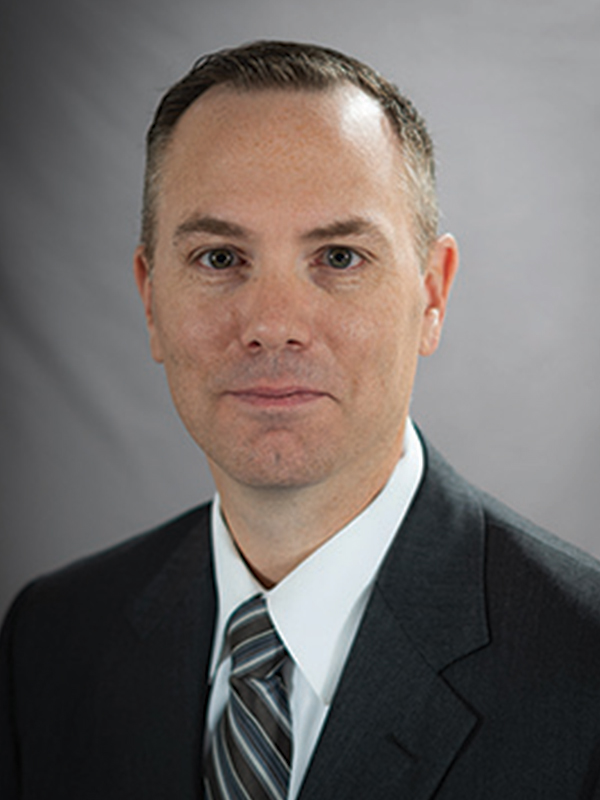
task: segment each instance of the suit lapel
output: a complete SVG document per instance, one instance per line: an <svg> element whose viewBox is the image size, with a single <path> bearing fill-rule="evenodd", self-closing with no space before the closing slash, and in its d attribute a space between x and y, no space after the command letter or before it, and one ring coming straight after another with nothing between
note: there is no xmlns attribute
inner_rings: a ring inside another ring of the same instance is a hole
<svg viewBox="0 0 600 800"><path fill-rule="evenodd" d="M476 725L477 715L454 692L441 674L447 665L486 645L488 641L483 582L484 554L483 521L477 497L434 451L429 454L425 478L382 569L342 677L321 738L300 795L300 800L368 797L372 800L405 796L415 800L430 799Z"/></svg>
<svg viewBox="0 0 600 800"><path fill-rule="evenodd" d="M97 701L98 718L109 716L109 723L115 733L103 746L112 750L108 763L112 762L119 775L119 786L131 788L132 796L151 798L176 797L180 800L197 800L201 795L200 773L204 714L207 697L207 680L215 610L215 597L209 545L209 511L201 509L185 522L189 527L181 541L149 583L133 598L126 611L128 623L122 634L125 639L105 655L103 669L104 678ZM109 774L106 781L115 785L114 777Z"/></svg>

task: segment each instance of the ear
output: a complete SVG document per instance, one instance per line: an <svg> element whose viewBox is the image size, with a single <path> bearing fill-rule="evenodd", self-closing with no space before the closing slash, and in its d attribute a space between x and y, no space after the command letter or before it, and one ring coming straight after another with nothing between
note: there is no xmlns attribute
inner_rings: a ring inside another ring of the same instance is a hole
<svg viewBox="0 0 600 800"><path fill-rule="evenodd" d="M431 248L423 278L425 294L425 306L421 334L420 355L424 356L431 355L437 348L440 340L442 328L451 287L458 268L458 247L453 235L445 234L438 238Z"/></svg>
<svg viewBox="0 0 600 800"><path fill-rule="evenodd" d="M144 306L147 329L148 329L150 346L152 356L157 363L162 363L164 359L158 331L155 323L154 306L154 291L152 275L149 260L144 245L139 245L135 250L133 262L134 271L134 275L138 290Z"/></svg>

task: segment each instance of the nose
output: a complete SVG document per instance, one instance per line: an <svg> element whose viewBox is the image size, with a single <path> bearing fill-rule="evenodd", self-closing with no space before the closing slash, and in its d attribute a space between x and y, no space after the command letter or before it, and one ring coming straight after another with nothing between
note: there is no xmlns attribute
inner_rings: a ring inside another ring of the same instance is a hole
<svg viewBox="0 0 600 800"><path fill-rule="evenodd" d="M304 283L300 277L293 274L285 275L277 270L272 273L252 276L245 288L245 300L242 311L241 328L241 340L244 347L252 351L275 351L283 349L300 350L305 349L310 343L312 336L312 300L310 290Z"/></svg>

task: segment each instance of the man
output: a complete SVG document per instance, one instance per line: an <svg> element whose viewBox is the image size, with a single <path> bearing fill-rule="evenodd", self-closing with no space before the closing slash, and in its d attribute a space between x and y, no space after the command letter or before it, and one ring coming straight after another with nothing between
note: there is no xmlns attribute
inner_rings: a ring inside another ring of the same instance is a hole
<svg viewBox="0 0 600 800"><path fill-rule="evenodd" d="M165 95L149 131L142 239L133 261L155 360L163 364L177 411L208 459L218 491L215 501L114 549L36 582L18 597L4 626L2 678L2 798L401 798L449 798L600 798L600 573L594 561L530 524L464 482L416 432L407 414L418 358L435 352L458 259L453 237L438 236L432 147L424 123L410 103L369 68L331 49L265 41L204 58Z"/></svg>

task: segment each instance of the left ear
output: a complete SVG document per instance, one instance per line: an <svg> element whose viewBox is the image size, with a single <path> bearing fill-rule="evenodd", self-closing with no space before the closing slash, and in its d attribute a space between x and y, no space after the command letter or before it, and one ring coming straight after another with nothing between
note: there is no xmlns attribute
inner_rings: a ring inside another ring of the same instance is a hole
<svg viewBox="0 0 600 800"><path fill-rule="evenodd" d="M425 295L425 306L422 324L421 339L419 353L423 356L431 355L438 347L448 299L451 287L458 268L458 249L456 241L451 234L444 234L437 239L431 248L423 278L423 284Z"/></svg>
<svg viewBox="0 0 600 800"><path fill-rule="evenodd" d="M157 363L162 363L164 359L159 335L157 330L154 316L153 285L150 262L147 255L145 247L139 244L135 251L133 261L134 275L140 296L144 306L146 321L149 337L150 347L152 356Z"/></svg>

